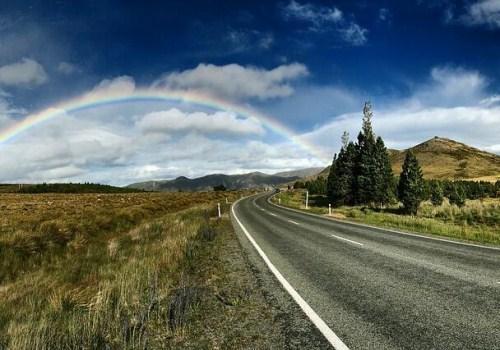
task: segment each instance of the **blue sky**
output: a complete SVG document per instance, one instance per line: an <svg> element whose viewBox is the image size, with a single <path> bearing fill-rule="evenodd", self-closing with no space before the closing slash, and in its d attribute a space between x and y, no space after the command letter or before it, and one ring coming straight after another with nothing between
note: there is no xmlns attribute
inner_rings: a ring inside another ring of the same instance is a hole
<svg viewBox="0 0 500 350"><path fill-rule="evenodd" d="M347 129L354 138L360 125L360 114L364 100L371 100L375 108L374 130L385 138L388 147L402 148L414 145L436 135L452 138L500 154L500 0L436 1L292 1L167 1L11 1L0 4L0 130L21 120L27 116L68 99L107 89L126 91L149 88L197 91L266 113L330 156L338 150L340 134ZM7 144L0 145L0 182L93 181L122 184L139 180L201 175L212 172L238 173L259 170L270 172L301 167L326 165L330 159L321 159L281 137L258 122L227 113L191 106L182 107L159 103L139 103L135 106L121 105L74 113L29 130Z"/></svg>

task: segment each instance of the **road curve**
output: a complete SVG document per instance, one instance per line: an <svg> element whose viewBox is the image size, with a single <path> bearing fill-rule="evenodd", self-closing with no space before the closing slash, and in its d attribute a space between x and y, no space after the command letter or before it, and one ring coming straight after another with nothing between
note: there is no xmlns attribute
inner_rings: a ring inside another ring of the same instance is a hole
<svg viewBox="0 0 500 350"><path fill-rule="evenodd" d="M279 207L268 202L269 193L241 199L233 207L233 222L238 231L243 226L273 265L300 296L349 349L500 349L500 250L400 234L392 231L354 225L321 218Z"/></svg>

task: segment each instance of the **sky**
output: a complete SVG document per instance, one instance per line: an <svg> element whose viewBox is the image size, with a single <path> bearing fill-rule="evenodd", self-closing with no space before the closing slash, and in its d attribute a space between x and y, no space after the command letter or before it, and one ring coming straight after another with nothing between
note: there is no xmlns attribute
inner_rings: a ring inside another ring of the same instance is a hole
<svg viewBox="0 0 500 350"><path fill-rule="evenodd" d="M404 149L436 136L450 138L500 155L500 0L336 1L72 1L47 1L3 1L0 5L0 183L18 183L88 181L120 185L140 181L220 173L273 172L328 165L340 146L340 135L347 130L354 140L360 128L364 101L371 101L374 111L373 123L376 134L382 136L388 148ZM15 130L25 119L56 107L57 116L10 135L7 130ZM203 96L201 104L188 98L181 101L129 98L151 92L168 95L173 92L182 96ZM121 96L119 101L71 109L81 101L97 101L103 96Z"/></svg>

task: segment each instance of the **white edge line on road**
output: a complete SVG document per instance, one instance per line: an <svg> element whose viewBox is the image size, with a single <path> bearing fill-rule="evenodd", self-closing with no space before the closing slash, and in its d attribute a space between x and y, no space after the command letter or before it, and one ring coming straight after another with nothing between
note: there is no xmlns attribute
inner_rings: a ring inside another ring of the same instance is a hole
<svg viewBox="0 0 500 350"><path fill-rule="evenodd" d="M299 223L292 220L288 219L289 222L294 224L297 225L301 225Z"/></svg>
<svg viewBox="0 0 500 350"><path fill-rule="evenodd" d="M239 201L239 200L233 204L231 211L233 216L243 231L248 239L257 251L268 267L285 289L313 323L329 342L336 350L350 350L333 331L328 326L300 295L284 277L272 263L241 222L234 211L234 207Z"/></svg>
<svg viewBox="0 0 500 350"><path fill-rule="evenodd" d="M322 219L350 225L357 226L391 232L396 233L402 235L406 235L415 237L425 239L440 241L454 244L474 247L486 249L496 250L500 250L500 247L494 247L476 244L457 241L450 240L442 238L425 236L420 234L407 232L399 231L393 229L364 224L347 220L341 220L330 217L327 217L317 214L306 212L292 208L287 207L274 203L270 200L275 194L267 198L268 203L274 206L287 210L292 211L306 215L317 217Z"/></svg>
<svg viewBox="0 0 500 350"><path fill-rule="evenodd" d="M270 212L267 214L277 217L277 215L273 213Z"/></svg>
<svg viewBox="0 0 500 350"><path fill-rule="evenodd" d="M363 246L363 244L346 238L332 234L331 235L331 236L341 240L344 240L357 245Z"/></svg>

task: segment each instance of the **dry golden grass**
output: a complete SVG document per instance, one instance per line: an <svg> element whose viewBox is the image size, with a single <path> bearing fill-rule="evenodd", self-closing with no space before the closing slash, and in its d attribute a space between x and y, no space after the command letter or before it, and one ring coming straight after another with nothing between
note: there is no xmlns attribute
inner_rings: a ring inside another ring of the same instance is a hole
<svg viewBox="0 0 500 350"><path fill-rule="evenodd" d="M183 273L186 264L190 264L204 238L200 233L200 227L212 224L206 219L215 215L216 202L221 202L226 212L225 196L231 201L243 195L237 192L227 193L193 193L96 194L55 195L51 194L28 195L12 194L0 194L0 303L0 348L23 349L92 348L165 348L183 334L183 326L172 327L171 302L172 295L185 278Z"/></svg>

